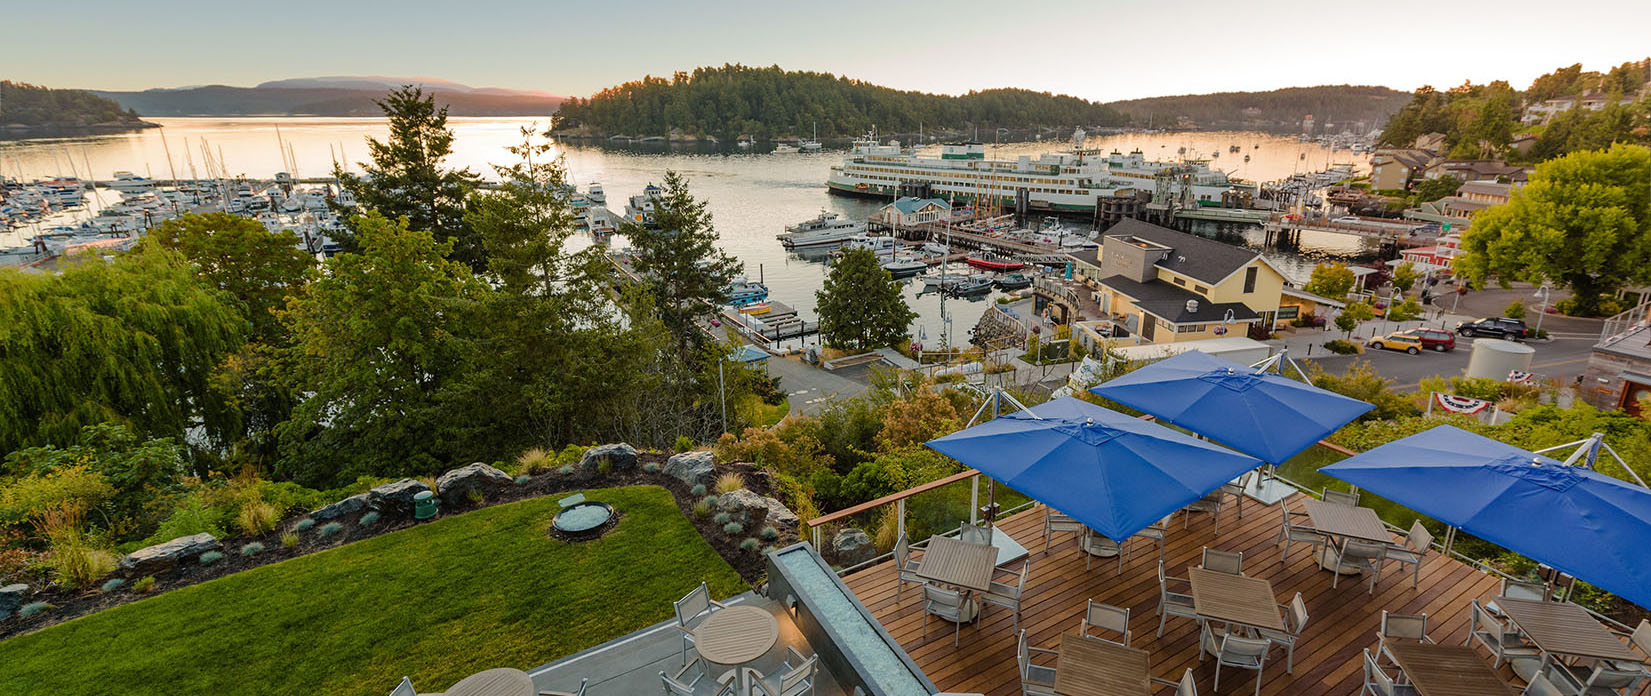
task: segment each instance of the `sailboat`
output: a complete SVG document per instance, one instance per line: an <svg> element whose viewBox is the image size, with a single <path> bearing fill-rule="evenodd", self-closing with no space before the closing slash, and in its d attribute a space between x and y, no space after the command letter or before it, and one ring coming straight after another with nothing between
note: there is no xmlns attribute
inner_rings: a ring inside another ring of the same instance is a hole
<svg viewBox="0 0 1651 696"><path fill-rule="evenodd" d="M803 141L798 144L798 149L803 152L817 152L822 149L822 145L817 139L817 122L811 122L813 125L813 136L808 140Z"/></svg>

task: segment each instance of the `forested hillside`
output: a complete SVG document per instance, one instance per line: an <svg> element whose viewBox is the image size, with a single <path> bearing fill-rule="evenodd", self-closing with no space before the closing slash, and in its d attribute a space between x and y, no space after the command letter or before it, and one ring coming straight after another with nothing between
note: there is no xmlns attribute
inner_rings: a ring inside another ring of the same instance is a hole
<svg viewBox="0 0 1651 696"><path fill-rule="evenodd" d="M1174 127L1178 124L1203 128L1259 128L1264 129L1299 128L1304 116L1312 114L1318 124L1335 123L1337 132L1362 120L1368 128L1375 128L1406 103L1409 95L1386 87L1341 85L1291 88L1260 92L1237 92L1159 97L1115 102L1106 105L1131 117L1136 125L1152 124L1157 127Z"/></svg>
<svg viewBox="0 0 1651 696"><path fill-rule="evenodd" d="M66 128L109 127L134 128L152 125L142 121L136 113L123 109L113 101L81 90L55 89L24 83L0 81L0 128Z"/></svg>
<svg viewBox="0 0 1651 696"><path fill-rule="evenodd" d="M711 135L725 139L744 134L765 137L811 134L816 123L821 137L847 137L875 128L884 132L916 132L921 125L929 130L1010 127L1123 125L1127 119L1109 107L1074 97L1014 89L985 90L955 97L892 89L826 73L728 65L701 68L666 79L652 76L615 86L586 99L569 99L556 115L556 129L582 129L590 134L664 135L674 128L691 135Z"/></svg>
<svg viewBox="0 0 1651 696"><path fill-rule="evenodd" d="M298 88L261 86L250 88L214 85L184 89L99 93L146 116L231 116L254 115L351 116L375 116L381 113L375 101L384 97L386 89L376 87L322 87ZM560 99L556 97L479 92L436 91L437 100L454 116L545 116L556 110Z"/></svg>

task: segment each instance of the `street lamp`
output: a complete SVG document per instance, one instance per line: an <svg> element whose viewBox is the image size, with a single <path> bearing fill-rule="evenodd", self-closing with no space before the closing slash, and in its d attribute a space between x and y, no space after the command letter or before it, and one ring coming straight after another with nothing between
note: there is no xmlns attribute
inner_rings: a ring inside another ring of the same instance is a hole
<svg viewBox="0 0 1651 696"><path fill-rule="evenodd" d="M1542 304L1539 312L1535 330L1540 331L1542 319L1546 312L1551 294L1550 289L1552 284L1548 281L1544 280L1532 297L1542 299Z"/></svg>

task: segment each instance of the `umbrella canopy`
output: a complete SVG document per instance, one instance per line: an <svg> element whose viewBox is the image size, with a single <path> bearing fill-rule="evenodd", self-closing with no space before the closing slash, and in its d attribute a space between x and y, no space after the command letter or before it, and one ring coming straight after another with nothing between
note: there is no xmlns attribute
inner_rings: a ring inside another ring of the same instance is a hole
<svg viewBox="0 0 1651 696"><path fill-rule="evenodd" d="M1111 539L1122 541L1260 464L1255 459L1150 422L1128 416L1070 397L1064 397L929 441L926 445L1074 518Z"/></svg>
<svg viewBox="0 0 1651 696"><path fill-rule="evenodd" d="M1413 510L1562 571L1645 607L1651 607L1651 556L1643 548L1651 536L1651 490L1582 467L1572 466L1446 424L1320 468L1321 472L1373 492Z"/></svg>
<svg viewBox="0 0 1651 696"><path fill-rule="evenodd" d="M1273 464L1282 463L1371 409L1373 405L1278 375L1264 372L1197 351L1189 351L1138 369L1090 389L1093 393L1150 414L1172 424L1188 429Z"/></svg>

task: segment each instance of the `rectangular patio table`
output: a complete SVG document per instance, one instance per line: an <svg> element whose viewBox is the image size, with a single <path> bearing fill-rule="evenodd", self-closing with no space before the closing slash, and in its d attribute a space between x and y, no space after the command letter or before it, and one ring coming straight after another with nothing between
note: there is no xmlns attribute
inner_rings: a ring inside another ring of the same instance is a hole
<svg viewBox="0 0 1651 696"><path fill-rule="evenodd" d="M1568 602L1546 602L1521 599L1499 598L1497 602L1505 614L1540 650L1549 655L1559 655L1630 662L1642 662L1641 657L1637 655L1582 607Z"/></svg>
<svg viewBox="0 0 1651 696"><path fill-rule="evenodd" d="M965 542L954 538L937 536L930 538L916 575L935 582L981 592L989 591L999 551L995 547Z"/></svg>
<svg viewBox="0 0 1651 696"><path fill-rule="evenodd" d="M1335 504L1316 499L1308 498L1303 500L1303 505L1311 520L1313 527L1322 534L1334 537L1344 537L1380 543L1392 543L1392 536L1375 511L1370 508ZM1350 574L1358 571L1347 566L1334 569L1334 554L1329 544L1318 553L1321 567L1345 574Z"/></svg>
<svg viewBox="0 0 1651 696"><path fill-rule="evenodd" d="M1395 642L1387 646L1387 650L1421 696L1512 696L1513 692L1478 655L1472 647L1405 642Z"/></svg>
<svg viewBox="0 0 1651 696"><path fill-rule="evenodd" d="M1072 633L1062 635L1058 651L1054 692L1061 696L1124 696L1137 694L1143 696L1149 693L1149 654L1143 650L1125 647Z"/></svg>
<svg viewBox="0 0 1651 696"><path fill-rule="evenodd" d="M1196 567L1188 569L1195 612L1201 617L1227 623L1286 632L1271 584L1265 579L1236 575Z"/></svg>
<svg viewBox="0 0 1651 696"><path fill-rule="evenodd" d="M1026 559L1030 553L1000 527L994 526L991 531L990 545L997 549L995 566L1002 566Z"/></svg>

